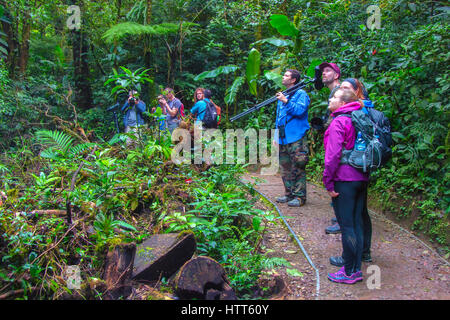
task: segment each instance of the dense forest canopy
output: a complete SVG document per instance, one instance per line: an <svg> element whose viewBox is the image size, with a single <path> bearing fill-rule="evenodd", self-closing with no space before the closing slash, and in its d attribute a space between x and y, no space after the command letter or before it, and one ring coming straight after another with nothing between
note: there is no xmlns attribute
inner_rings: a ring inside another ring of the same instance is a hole
<svg viewBox="0 0 450 320"><path fill-rule="evenodd" d="M52 156L71 161L78 152L86 159L91 143L103 143L113 137L115 130L112 112L106 110L116 103L123 104L125 97L109 79L125 79L138 86L148 109L157 105L156 97L167 87L172 87L188 112L194 103L193 95L196 87L211 88L214 101L222 107L223 117L221 128L274 128L274 105L268 106L249 117L230 123L229 118L272 96L282 88L280 77L286 68L295 68L308 77L314 76L314 67L324 61L336 62L342 70L342 78L355 77L364 83L373 102L391 121L394 143L392 161L372 176L369 195L375 206L413 220L412 228L423 233L448 251L450 199L449 152L449 96L450 46L449 9L447 1L369 0L360 1L254 0L243 1L217 0L68 1L0 0L0 187L10 199L17 198L17 207L28 208L32 205L44 205L50 200L22 192L33 186L45 193L53 177L67 175L60 186L69 189L71 177L79 162L67 166L44 163L40 154L46 147L44 130L63 133L74 140L66 141L64 152ZM309 133L313 155L308 167L309 179L320 182L323 162L322 136L311 129ZM309 118L325 113L329 91L326 87L318 92L311 87L308 91L311 99ZM135 210L139 202L124 196ZM102 168L115 168L113 162L105 163ZM80 196L84 191L72 188L71 192ZM75 144L85 145L74 151ZM2 223L9 221L2 215ZM107 194L106 189L97 194Z"/></svg>

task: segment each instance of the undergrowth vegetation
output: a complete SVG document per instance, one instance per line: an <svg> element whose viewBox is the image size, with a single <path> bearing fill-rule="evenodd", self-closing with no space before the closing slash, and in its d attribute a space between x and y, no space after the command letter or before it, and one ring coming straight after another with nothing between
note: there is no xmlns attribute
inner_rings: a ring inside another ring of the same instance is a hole
<svg viewBox="0 0 450 320"><path fill-rule="evenodd" d="M23 298L67 298L68 291L64 276L67 266L78 265L82 271L84 286L94 287L85 298L101 298L102 292L95 289L102 276L106 251L119 244L131 242L140 243L153 234L193 230L197 242L197 254L211 256L223 265L234 288L240 297L253 297L257 289L257 282L262 270L290 264L284 259L267 257L261 244L263 234L269 225L276 222L273 212L255 208L258 197L251 196L238 178L246 171L240 166L226 166L186 165L178 166L169 161L171 145L166 134L155 140L149 131L136 148L129 149L119 142L115 144L74 144L70 136L60 132L50 131L41 131L36 134L36 140L44 142L45 146L39 155L30 154L28 160L21 158L18 163L8 165L8 169L3 171L2 190L7 190L0 210L1 240L0 287L23 291ZM23 172L24 160L39 163L39 167L32 167ZM72 222L68 224L67 215L70 209ZM252 185L247 185L248 190L252 190Z"/></svg>
<svg viewBox="0 0 450 320"><path fill-rule="evenodd" d="M371 176L369 195L376 207L412 222L412 228L443 248L448 259L450 242L449 109L450 33L447 2L443 1L384 0L372 1L331 0L325 1L291 0L207 1L193 0L84 2L81 30L68 29L66 2L58 0L34 7L27 1L3 1L0 6L0 295L12 292L20 298L64 298L67 293L64 271L68 265L79 265L90 293L84 298L101 298L100 279L106 250L118 243L141 242L156 233L192 230L197 238L199 254L211 256L224 265L232 283L241 297L252 297L257 277L261 270L288 264L282 259L266 257L261 242L263 232L276 220L274 214L258 207L250 186L244 188L238 180L244 171L241 166L220 165L206 168L196 165L175 165L168 160L173 146L171 140L156 129L155 120L161 111L145 116L150 128L131 150L126 148L116 130L123 131L122 114L110 106L123 104L125 97L118 94L137 85L148 112L157 106L156 96L167 86L173 87L189 115L195 87L212 89L214 101L222 107L221 129L237 128L274 129L274 103L232 124L228 119L281 91L281 74L288 68L294 68L312 78L314 67L324 61L335 62L341 67L342 78L356 77L364 83L375 106L390 118L394 141L393 156L388 165ZM321 134L311 129L308 134L311 156L307 171L309 180L321 183L324 155ZM310 97L309 118L325 113L329 90L306 88ZM381 13L380 29L370 30L367 22L370 17L366 10L369 5L377 5Z"/></svg>

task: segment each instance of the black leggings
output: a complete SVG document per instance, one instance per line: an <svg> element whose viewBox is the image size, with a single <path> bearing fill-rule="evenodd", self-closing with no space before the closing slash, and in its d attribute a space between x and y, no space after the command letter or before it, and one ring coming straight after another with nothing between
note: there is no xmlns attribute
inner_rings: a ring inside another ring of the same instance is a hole
<svg viewBox="0 0 450 320"><path fill-rule="evenodd" d="M339 195L333 199L333 205L335 209L336 217L341 228L342 236L343 255L345 271L348 276L353 273L361 270L361 263L364 241L364 231L363 216L366 220L367 210L367 181L335 181L334 188Z"/></svg>

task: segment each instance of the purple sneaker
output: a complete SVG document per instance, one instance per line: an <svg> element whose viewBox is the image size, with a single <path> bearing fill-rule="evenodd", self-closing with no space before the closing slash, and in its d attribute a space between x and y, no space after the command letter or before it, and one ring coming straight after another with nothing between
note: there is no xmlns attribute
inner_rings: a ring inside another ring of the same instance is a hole
<svg viewBox="0 0 450 320"><path fill-rule="evenodd" d="M354 273L350 276L346 275L344 266L337 272L335 273L330 273L328 274L328 278L330 281L338 283L353 284L359 281L362 281L362 273L361 271Z"/></svg>
<svg viewBox="0 0 450 320"><path fill-rule="evenodd" d="M352 276L354 276L357 282L363 281L363 276L362 271L357 271L357 272L352 274Z"/></svg>

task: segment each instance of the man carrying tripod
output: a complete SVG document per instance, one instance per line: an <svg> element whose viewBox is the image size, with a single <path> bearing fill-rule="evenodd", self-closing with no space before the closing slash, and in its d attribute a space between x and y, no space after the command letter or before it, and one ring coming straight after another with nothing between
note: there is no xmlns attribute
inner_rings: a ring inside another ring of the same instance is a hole
<svg viewBox="0 0 450 320"><path fill-rule="evenodd" d="M310 99L304 90L298 88L298 90L286 96L281 92L276 93L276 98L278 99L277 106L276 127L279 131L279 137L278 142L280 146L279 157L282 178L285 188L285 195L276 199L277 202L286 203L291 207L298 207L303 206L306 202L306 175L305 168L309 158L309 151L306 134L310 128L308 122L308 107L310 103ZM296 70L292 69L288 69L283 76L282 83L288 89L292 87L300 81L300 73Z"/></svg>

